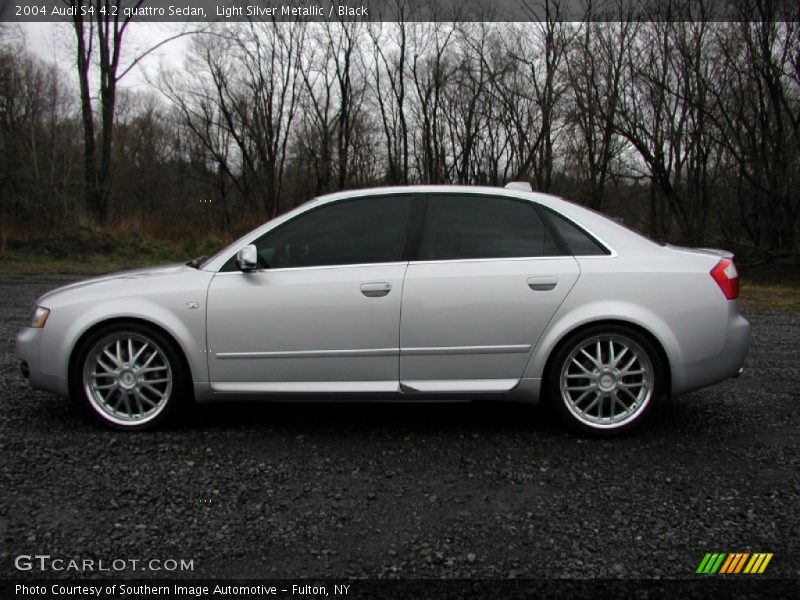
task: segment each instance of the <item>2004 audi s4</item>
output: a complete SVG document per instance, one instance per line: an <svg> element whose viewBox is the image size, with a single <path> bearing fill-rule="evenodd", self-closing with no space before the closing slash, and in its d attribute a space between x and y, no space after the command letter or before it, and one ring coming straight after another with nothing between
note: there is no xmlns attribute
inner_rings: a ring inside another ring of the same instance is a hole
<svg viewBox="0 0 800 600"><path fill-rule="evenodd" d="M346 192L320 197L262 226L212 257L180 265L134 271L78 282L47 293L38 300L29 325L16 336L23 373L34 388L81 399L103 423L118 429L145 429L164 423L185 399L206 402L258 397L283 399L294 394L340 394L389 399L467 399L481 393L529 402L546 399L567 423L585 432L608 435L637 427L660 398L694 390L739 374L751 332L738 307L738 276L730 252L661 246L603 216L556 197L531 192L513 184L505 189L469 187L398 187Z"/></svg>

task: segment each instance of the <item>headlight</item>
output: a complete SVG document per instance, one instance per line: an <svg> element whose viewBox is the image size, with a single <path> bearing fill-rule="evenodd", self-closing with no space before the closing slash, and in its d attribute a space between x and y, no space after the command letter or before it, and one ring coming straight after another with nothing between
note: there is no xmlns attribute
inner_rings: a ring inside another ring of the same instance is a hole
<svg viewBox="0 0 800 600"><path fill-rule="evenodd" d="M30 327L35 328L43 328L45 324L50 313L50 309L40 306L36 306L31 317Z"/></svg>

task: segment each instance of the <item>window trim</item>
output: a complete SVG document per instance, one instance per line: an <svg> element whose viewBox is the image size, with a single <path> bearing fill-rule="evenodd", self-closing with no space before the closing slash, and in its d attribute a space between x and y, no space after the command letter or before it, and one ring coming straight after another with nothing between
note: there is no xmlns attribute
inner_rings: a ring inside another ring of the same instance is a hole
<svg viewBox="0 0 800 600"><path fill-rule="evenodd" d="M388 265L408 262L404 257L407 252L412 224L420 194L410 193L363 195L344 198L331 202L325 203L302 212L266 231L244 245L255 245L264 237L276 232L301 218L323 209L346 203L363 200L374 201L384 198L406 197L412 202L400 238L399 250L391 260L387 261L360 263L346 263L319 265L309 265L299 266L258 268L253 272L276 272L303 269L336 268L375 265ZM217 273L242 272L236 264L237 249L218 270Z"/></svg>
<svg viewBox="0 0 800 600"><path fill-rule="evenodd" d="M402 257L405 262L418 261L421 249L428 203L428 194L424 193L414 194L414 202L408 226L408 234L405 239Z"/></svg>

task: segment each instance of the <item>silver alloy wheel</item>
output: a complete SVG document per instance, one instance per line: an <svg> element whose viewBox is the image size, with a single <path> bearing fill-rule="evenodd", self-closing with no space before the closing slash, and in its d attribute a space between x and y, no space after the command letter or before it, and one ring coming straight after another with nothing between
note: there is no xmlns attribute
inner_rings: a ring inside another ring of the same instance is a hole
<svg viewBox="0 0 800 600"><path fill-rule="evenodd" d="M87 355L83 371L83 384L85 392L93 408L105 419L119 425L139 425L155 419L167 406L173 390L173 372L164 350L155 340L139 333L127 332L117 332L103 338L94 345Z"/></svg>
<svg viewBox="0 0 800 600"><path fill-rule="evenodd" d="M594 428L610 429L622 426L635 419L651 400L655 383L654 370L648 354L636 343L625 335L610 334L594 336L582 341L573 348L562 365L559 382L562 401L573 416L583 423Z"/></svg>

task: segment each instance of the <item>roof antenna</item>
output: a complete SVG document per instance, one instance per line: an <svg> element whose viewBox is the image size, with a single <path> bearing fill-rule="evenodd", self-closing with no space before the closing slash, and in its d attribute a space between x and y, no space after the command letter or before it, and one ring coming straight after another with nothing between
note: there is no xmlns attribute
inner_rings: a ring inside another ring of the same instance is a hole
<svg viewBox="0 0 800 600"><path fill-rule="evenodd" d="M526 182L510 182L504 186L504 189L510 189L531 192L533 191L530 183Z"/></svg>

